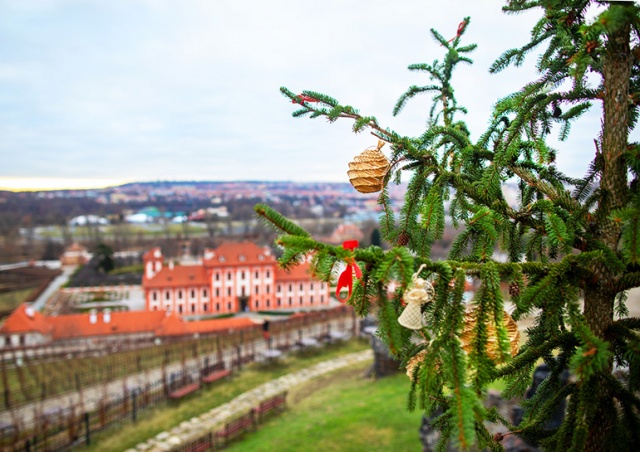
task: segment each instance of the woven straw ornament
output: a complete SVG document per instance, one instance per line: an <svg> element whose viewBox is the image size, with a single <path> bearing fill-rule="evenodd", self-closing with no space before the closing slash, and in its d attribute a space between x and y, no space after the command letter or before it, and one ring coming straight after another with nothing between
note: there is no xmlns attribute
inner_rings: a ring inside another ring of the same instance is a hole
<svg viewBox="0 0 640 452"><path fill-rule="evenodd" d="M422 320L422 315L421 308L422 304L429 302L433 299L435 292L433 286L429 282L417 276L425 266L424 263L412 277L412 283L405 292L403 298L406 305L398 320L401 325L409 329L418 330L423 327Z"/></svg>
<svg viewBox="0 0 640 452"><path fill-rule="evenodd" d="M473 331L476 323L476 314L474 309L465 313L464 326L460 339L462 343L462 348L469 354L472 349L472 345L475 335ZM520 336L517 323L513 319L505 310L503 313L503 321L507 330L510 346L510 352L513 357L518 353L519 348ZM488 339L486 352L490 359L496 362L500 362L501 355L494 321L491 317L487 325Z"/></svg>
<svg viewBox="0 0 640 452"><path fill-rule="evenodd" d="M425 358L427 354L426 350L421 350L409 360L406 366L406 373L409 378L413 381L417 382L414 378L414 373L416 368Z"/></svg>
<svg viewBox="0 0 640 452"><path fill-rule="evenodd" d="M382 190L383 186L383 181L389 169L390 164L388 160L380 150L386 144L380 139L376 148L368 148L356 157L349 164L349 171L347 172L350 181L356 190L362 193L372 193Z"/></svg>

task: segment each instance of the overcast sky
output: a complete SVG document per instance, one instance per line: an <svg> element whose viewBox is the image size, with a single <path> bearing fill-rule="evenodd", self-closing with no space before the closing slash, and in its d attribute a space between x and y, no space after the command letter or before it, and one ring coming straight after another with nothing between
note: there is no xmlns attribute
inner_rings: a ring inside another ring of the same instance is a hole
<svg viewBox="0 0 640 452"><path fill-rule="evenodd" d="M375 145L376 139L368 133L353 135L348 120L329 125L324 119L292 119L294 106L278 92L281 85L297 93L305 89L323 92L376 117L382 125L412 137L423 132L430 104L429 94L412 101L397 118L390 115L397 98L412 84L428 84L425 74L407 71L407 65L442 58L443 48L430 37L429 28L436 28L446 37L453 37L462 18L472 16L464 39L480 46L471 56L476 64L458 69L454 79L459 102L470 110L467 119L475 139L485 129L494 100L519 88L533 77L533 57L526 66L489 76L488 67L506 48L525 43L537 14L509 16L501 12L502 2L495 0L394 0L178 0L0 0L0 187L99 185L113 182L161 180L255 180L346 181L347 162L367 147ZM574 128L570 142L560 145L559 166L572 176L582 176L593 153L593 140L600 128L597 110Z"/></svg>

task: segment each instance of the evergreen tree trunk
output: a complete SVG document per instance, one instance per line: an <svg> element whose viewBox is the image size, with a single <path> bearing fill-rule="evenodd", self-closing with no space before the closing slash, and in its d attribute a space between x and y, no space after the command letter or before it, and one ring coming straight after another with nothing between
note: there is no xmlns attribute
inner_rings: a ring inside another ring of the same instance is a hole
<svg viewBox="0 0 640 452"><path fill-rule="evenodd" d="M624 155L627 149L629 119L628 115L629 89L631 69L631 59L629 41L629 27L627 26L609 36L603 69L604 81L604 121L602 135L602 155L604 163L601 182L602 198L597 214L600 219L601 228L596 237L615 253L620 239L620 225L608 219L613 210L626 206L628 194L627 171ZM588 326L600 338L606 340L605 333L613 321L617 274L611 267L604 264L598 264L594 270L596 279L586 287L584 313ZM613 420L616 415L606 383L595 384L597 390L598 406L586 446L587 451L602 451L611 449ZM606 371L610 373L612 366L612 361Z"/></svg>

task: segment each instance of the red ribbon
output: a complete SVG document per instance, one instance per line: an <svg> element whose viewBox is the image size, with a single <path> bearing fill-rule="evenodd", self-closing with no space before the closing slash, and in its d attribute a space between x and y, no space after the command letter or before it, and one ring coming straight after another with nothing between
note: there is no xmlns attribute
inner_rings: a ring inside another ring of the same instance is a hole
<svg viewBox="0 0 640 452"><path fill-rule="evenodd" d="M351 257L346 260L347 265L345 270L339 276L336 289L336 296L338 300L344 303L351 297L353 285L353 276L355 272L356 278L360 279L362 276L362 272L354 258ZM342 247L345 249L352 250L356 248L359 244L357 240L344 241ZM340 294L343 288L347 288L348 292L347 297L343 299Z"/></svg>
<svg viewBox="0 0 640 452"><path fill-rule="evenodd" d="M454 40L454 39L460 37L466 27L466 23L463 21L459 23L456 35L453 39L452 37L450 40L447 41L450 42Z"/></svg>
<svg viewBox="0 0 640 452"><path fill-rule="evenodd" d="M304 102L318 102L320 101L312 97L302 94L296 96L296 98L292 100L292 103L296 103L301 104Z"/></svg>

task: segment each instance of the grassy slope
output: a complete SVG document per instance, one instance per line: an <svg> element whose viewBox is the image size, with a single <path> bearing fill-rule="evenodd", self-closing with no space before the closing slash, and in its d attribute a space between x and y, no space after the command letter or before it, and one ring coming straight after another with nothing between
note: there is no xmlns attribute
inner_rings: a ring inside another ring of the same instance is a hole
<svg viewBox="0 0 640 452"><path fill-rule="evenodd" d="M355 368L347 369L317 379L291 392L288 399L289 408L281 415L272 417L254 433L249 433L226 449L230 451L345 451L399 451L422 450L418 433L422 415L418 412L407 412L406 401L409 390L409 380L403 373L377 380L362 377L367 366Z"/></svg>
<svg viewBox="0 0 640 452"><path fill-rule="evenodd" d="M111 451L120 451L131 448L163 431L169 430L181 422L204 413L259 385L278 377L342 355L370 348L366 341L353 340L345 344L330 346L317 353L308 355L287 357L280 365L266 367L256 364L246 367L241 373L229 380L216 383L209 387L177 402L163 404L147 412L140 413L142 418L135 424L127 422L117 429L110 429L93 437L91 446L79 448L82 450Z"/></svg>

